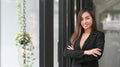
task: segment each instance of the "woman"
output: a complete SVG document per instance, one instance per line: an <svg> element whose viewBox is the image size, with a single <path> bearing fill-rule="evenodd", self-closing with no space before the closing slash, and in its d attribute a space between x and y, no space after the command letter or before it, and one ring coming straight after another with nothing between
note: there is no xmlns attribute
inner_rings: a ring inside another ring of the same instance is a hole
<svg viewBox="0 0 120 67"><path fill-rule="evenodd" d="M66 57L68 57L72 58L72 67L99 67L98 62L98 61L101 57L103 53L104 45L105 40L104 39L105 37L103 32L97 30L96 26L96 22L95 17L92 11L88 9L83 9L79 12L78 17L78 21L75 32L74 32L72 36L71 35L70 43L65 50L65 52L64 53Z"/></svg>

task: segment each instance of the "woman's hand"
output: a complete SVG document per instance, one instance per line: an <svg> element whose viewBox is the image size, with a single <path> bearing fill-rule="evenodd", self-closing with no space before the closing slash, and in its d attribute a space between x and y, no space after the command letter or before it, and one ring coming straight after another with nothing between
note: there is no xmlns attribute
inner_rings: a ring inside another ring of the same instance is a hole
<svg viewBox="0 0 120 67"><path fill-rule="evenodd" d="M97 48L93 48L95 49L87 50L84 51L84 55L92 55L96 57L99 55L101 55L101 49Z"/></svg>
<svg viewBox="0 0 120 67"><path fill-rule="evenodd" d="M69 45L67 47L68 50L74 50L74 47Z"/></svg>

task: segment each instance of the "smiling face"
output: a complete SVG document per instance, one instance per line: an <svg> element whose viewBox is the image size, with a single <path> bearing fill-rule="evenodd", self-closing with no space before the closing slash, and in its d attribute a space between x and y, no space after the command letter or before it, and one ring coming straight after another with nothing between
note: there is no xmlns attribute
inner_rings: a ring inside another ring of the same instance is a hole
<svg viewBox="0 0 120 67"><path fill-rule="evenodd" d="M92 28L93 20L90 14L88 13L90 12L85 12L82 14L81 25L84 30L91 29Z"/></svg>
<svg viewBox="0 0 120 67"><path fill-rule="evenodd" d="M76 39L80 38L78 37L82 35L81 34L88 32L90 32L92 30L97 30L96 21L95 14L93 10L85 8L84 8L80 10L78 14L76 27L75 30L75 31L72 36L70 42L71 40L71 43L73 46L76 40Z"/></svg>

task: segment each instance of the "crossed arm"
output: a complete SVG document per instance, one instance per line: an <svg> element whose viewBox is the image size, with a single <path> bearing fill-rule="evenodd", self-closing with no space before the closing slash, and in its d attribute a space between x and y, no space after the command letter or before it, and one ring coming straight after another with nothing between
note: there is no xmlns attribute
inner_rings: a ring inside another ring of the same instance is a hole
<svg viewBox="0 0 120 67"><path fill-rule="evenodd" d="M66 48L64 53L66 57L67 56L74 58L78 58L80 61L79 60L80 63L88 61L97 60L101 58L103 52L104 46L104 33L100 34L97 36L96 45L95 43L95 48L88 50L83 50L85 51L81 50L74 50L74 47L70 46L67 47L67 50Z"/></svg>

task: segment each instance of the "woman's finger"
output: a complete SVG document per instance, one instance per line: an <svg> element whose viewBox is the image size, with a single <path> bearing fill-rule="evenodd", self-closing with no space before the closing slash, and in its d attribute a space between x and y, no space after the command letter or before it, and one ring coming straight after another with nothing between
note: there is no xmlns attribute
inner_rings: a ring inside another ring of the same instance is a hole
<svg viewBox="0 0 120 67"><path fill-rule="evenodd" d="M94 54L101 55L101 52L97 50L93 52L96 53Z"/></svg>
<svg viewBox="0 0 120 67"><path fill-rule="evenodd" d="M96 49L96 50L101 51L101 49L97 48Z"/></svg>
<svg viewBox="0 0 120 67"><path fill-rule="evenodd" d="M96 57L97 57L97 55L93 53L92 55Z"/></svg>
<svg viewBox="0 0 120 67"><path fill-rule="evenodd" d="M67 49L72 50L74 50L74 48L70 46L68 46Z"/></svg>
<svg viewBox="0 0 120 67"><path fill-rule="evenodd" d="M98 49L94 49L93 52L94 53L98 55L101 55L101 53Z"/></svg>

